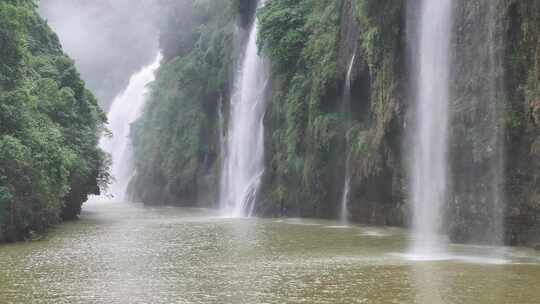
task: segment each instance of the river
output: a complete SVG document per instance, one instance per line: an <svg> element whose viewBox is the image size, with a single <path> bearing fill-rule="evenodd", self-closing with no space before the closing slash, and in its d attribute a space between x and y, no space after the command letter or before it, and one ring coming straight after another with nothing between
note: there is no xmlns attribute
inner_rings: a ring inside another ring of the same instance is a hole
<svg viewBox="0 0 540 304"><path fill-rule="evenodd" d="M398 228L340 227L339 222L301 219L237 219L220 217L216 211L168 207L153 208L140 205L97 202L86 204L80 220L56 226L43 240L0 246L0 303L232 303L423 303L427 304L450 303L463 304L540 303L540 254L528 249L453 245L450 249L452 256L438 260L420 261L405 255L412 242L407 232Z"/></svg>

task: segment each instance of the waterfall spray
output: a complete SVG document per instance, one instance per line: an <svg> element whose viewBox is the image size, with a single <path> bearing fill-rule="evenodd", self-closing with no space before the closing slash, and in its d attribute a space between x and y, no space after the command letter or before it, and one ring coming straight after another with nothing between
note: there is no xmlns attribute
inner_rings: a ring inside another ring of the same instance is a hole
<svg viewBox="0 0 540 304"><path fill-rule="evenodd" d="M130 125L140 116L146 97L148 90L147 85L155 79L155 72L159 66L162 56L158 54L153 63L145 67L139 72L133 75L130 80L126 90L116 97L107 116L109 124L108 127L113 133L113 137L103 137L100 141L100 147L112 156L112 166L111 171L114 181L106 195L112 196L114 201L122 201L126 200L126 194L127 186L133 174L134 169L133 158L133 152L130 137Z"/></svg>

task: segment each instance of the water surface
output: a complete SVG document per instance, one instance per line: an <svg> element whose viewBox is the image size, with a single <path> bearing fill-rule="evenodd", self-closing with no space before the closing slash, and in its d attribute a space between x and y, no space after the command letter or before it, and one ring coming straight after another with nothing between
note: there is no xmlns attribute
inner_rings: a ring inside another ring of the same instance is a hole
<svg viewBox="0 0 540 304"><path fill-rule="evenodd" d="M482 247L478 246L452 246L451 255L432 259L412 258L406 255L411 241L405 231L396 228L344 227L338 222L297 219L227 219L210 210L174 208L150 208L139 205L100 202L85 205L81 220L56 227L41 241L0 246L0 303L263 303L454 303L458 304L540 303L540 256L532 250Z"/></svg>

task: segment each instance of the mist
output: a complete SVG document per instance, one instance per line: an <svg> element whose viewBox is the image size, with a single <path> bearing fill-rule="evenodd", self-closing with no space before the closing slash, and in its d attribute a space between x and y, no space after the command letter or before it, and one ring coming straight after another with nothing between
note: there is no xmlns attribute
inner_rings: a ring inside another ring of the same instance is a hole
<svg viewBox="0 0 540 304"><path fill-rule="evenodd" d="M73 0L69 1L61 0L41 0L39 4L39 11L58 35L64 50L74 61L89 89L94 93L104 110L108 110L113 99L117 95L127 86L130 76L152 61L156 55L158 48L159 33L157 23L159 15L157 1L131 0Z"/></svg>

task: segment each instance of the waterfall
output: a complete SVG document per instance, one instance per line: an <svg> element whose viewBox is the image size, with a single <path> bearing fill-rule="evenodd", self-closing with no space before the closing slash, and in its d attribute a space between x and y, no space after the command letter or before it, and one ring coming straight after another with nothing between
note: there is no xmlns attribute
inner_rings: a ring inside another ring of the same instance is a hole
<svg viewBox="0 0 540 304"><path fill-rule="evenodd" d="M504 71L500 71L504 65L504 60L502 55L499 50L504 48L504 35L497 30L497 26L501 21L497 15L497 7L502 1L491 0L487 0L488 10L486 18L488 21L488 74L490 75L488 88L487 110L490 116L489 123L489 134L493 147L494 155L490 165L493 171L490 182L490 186L491 190L488 196L491 201L490 215L492 224L491 227L491 235L488 240L497 245L503 245L504 241L504 221L503 216L505 205L505 194L503 188L505 178L504 167L505 166L504 143L505 125L504 121L505 113L498 100L506 100L503 81L504 77Z"/></svg>
<svg viewBox="0 0 540 304"><path fill-rule="evenodd" d="M225 119L223 111L224 111L223 98L221 95L218 100L218 124L219 140L220 154L221 152L223 157L226 154L224 154L226 150L226 144L225 123ZM224 171L225 167L225 160L226 159L222 158L220 164L220 165L222 172ZM223 174L221 177L222 179L220 183L224 182L223 178Z"/></svg>
<svg viewBox="0 0 540 304"><path fill-rule="evenodd" d="M133 156L133 152L130 139L130 126L141 114L148 90L147 85L155 79L155 72L159 66L162 57L159 53L153 62L132 76L126 89L115 98L107 115L108 121L108 127L112 133L112 136L103 136L100 141L100 146L103 150L111 155L112 161L111 173L114 179L107 194L113 196L114 201L125 201L127 186L134 172Z"/></svg>
<svg viewBox="0 0 540 304"><path fill-rule="evenodd" d="M442 214L442 209L447 197L447 172L448 118L450 59L449 52L450 48L452 25L452 0L424 0L421 5L420 18L416 28L417 40L417 54L413 61L417 66L413 67L417 74L414 80L414 93L416 98L414 135L413 136L411 195L413 212L413 231L414 237L413 254L430 254L443 249L440 235L441 229L440 225L443 219Z"/></svg>
<svg viewBox="0 0 540 304"><path fill-rule="evenodd" d="M343 224L347 224L349 216L348 211L348 205L350 193L351 171L350 165L350 161L349 136L348 132L350 127L349 118L346 118L346 132L345 136L346 140L345 147L346 154L345 167L345 173L344 184L342 193L341 206L340 220ZM344 113L350 113L351 91L352 73L355 61L356 55L356 51L355 51L350 61L347 72L346 76L345 83L343 90L343 101Z"/></svg>
<svg viewBox="0 0 540 304"><path fill-rule="evenodd" d="M341 203L340 221L344 224L348 224L349 215L348 210L348 205L350 194L350 182L351 178L350 167L350 152L347 152L347 155L345 167L345 176L343 189ZM348 140L347 143L348 145Z"/></svg>
<svg viewBox="0 0 540 304"><path fill-rule="evenodd" d="M235 75L235 82L231 99L229 125L227 134L220 193L220 208L225 213L237 217L250 216L254 208L264 169L264 128L263 121L265 110L265 90L268 78L264 60L258 55L257 40L258 24L256 17L250 30L242 61Z"/></svg>

